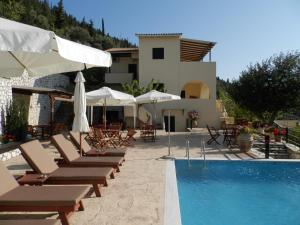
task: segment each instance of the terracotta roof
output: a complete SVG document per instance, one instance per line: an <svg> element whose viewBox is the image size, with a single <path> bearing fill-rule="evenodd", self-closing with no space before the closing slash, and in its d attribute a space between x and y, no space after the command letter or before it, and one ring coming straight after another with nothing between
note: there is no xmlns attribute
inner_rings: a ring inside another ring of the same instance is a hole
<svg viewBox="0 0 300 225"><path fill-rule="evenodd" d="M181 33L143 33L145 34L139 33L134 34L139 37L147 36L148 37L159 37L163 36L170 37L170 36L179 37L183 34Z"/></svg>
<svg viewBox="0 0 300 225"><path fill-rule="evenodd" d="M109 48L111 49L107 49L106 51L112 53L125 53L134 52L138 51L138 48Z"/></svg>

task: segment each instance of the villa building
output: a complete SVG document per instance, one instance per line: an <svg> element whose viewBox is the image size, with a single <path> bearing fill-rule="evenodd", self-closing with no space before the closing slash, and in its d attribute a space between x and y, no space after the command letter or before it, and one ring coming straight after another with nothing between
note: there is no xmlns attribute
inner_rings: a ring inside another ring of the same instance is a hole
<svg viewBox="0 0 300 225"><path fill-rule="evenodd" d="M183 38L181 33L169 33L165 34L136 34L139 40L139 48L114 48L106 50L111 53L114 62L105 77L105 82L114 85L128 83L135 79L138 80L141 86L145 86L153 79L159 83L159 86L164 88L169 93L181 96L182 100L156 104L156 114L157 112L156 124L164 126L167 121L167 115L169 110L171 110L171 131L183 131L190 126L190 122L188 118L188 112L194 110L199 112L198 126L203 127L207 124L219 127L223 111L221 106L216 100L216 62L211 61L211 50L215 46L216 42L205 41ZM145 111L150 112L152 118L154 114L152 104L143 105ZM124 117L129 117L130 113L128 112ZM123 112L130 111L129 107Z"/></svg>

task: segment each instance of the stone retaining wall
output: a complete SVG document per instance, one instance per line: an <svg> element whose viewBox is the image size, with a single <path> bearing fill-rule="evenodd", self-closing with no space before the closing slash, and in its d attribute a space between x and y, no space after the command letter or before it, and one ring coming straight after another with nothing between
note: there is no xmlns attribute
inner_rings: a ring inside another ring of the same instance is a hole
<svg viewBox="0 0 300 225"><path fill-rule="evenodd" d="M0 154L0 161L5 161L20 155L21 153L22 152L18 149L15 149L7 152L3 152L5 153Z"/></svg>
<svg viewBox="0 0 300 225"><path fill-rule="evenodd" d="M38 87L42 87L53 88L63 90L69 85L69 78L66 76L61 74L51 75L43 77L31 77L25 72L22 77L17 77L9 79L0 78L0 108L1 112L0 121L0 135L2 132L2 122L4 118L5 110L6 105L12 100L12 90L11 88L14 84L15 86ZM32 125L45 124L49 123L50 117L50 104L49 97L46 95L34 94L30 97L28 122Z"/></svg>

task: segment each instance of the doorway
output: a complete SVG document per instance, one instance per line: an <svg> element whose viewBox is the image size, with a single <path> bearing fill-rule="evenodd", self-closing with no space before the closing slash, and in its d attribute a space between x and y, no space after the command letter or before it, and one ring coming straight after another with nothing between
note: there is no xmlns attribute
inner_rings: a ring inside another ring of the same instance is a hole
<svg viewBox="0 0 300 225"><path fill-rule="evenodd" d="M175 132L175 116L170 116L170 132ZM168 131L168 116L164 116L165 130L167 133Z"/></svg>
<svg viewBox="0 0 300 225"><path fill-rule="evenodd" d="M138 79L137 74L137 64L128 64L128 73L132 73L133 75L132 79L135 80L136 80Z"/></svg>

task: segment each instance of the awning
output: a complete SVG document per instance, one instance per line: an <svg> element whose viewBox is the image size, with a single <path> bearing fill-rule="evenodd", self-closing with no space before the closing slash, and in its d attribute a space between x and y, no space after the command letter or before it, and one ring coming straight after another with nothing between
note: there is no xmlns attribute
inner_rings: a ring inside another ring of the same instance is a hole
<svg viewBox="0 0 300 225"><path fill-rule="evenodd" d="M181 38L180 41L180 53L181 61L183 62L196 61L200 61L209 53L216 43L214 42L198 40L189 39L185 38Z"/></svg>

